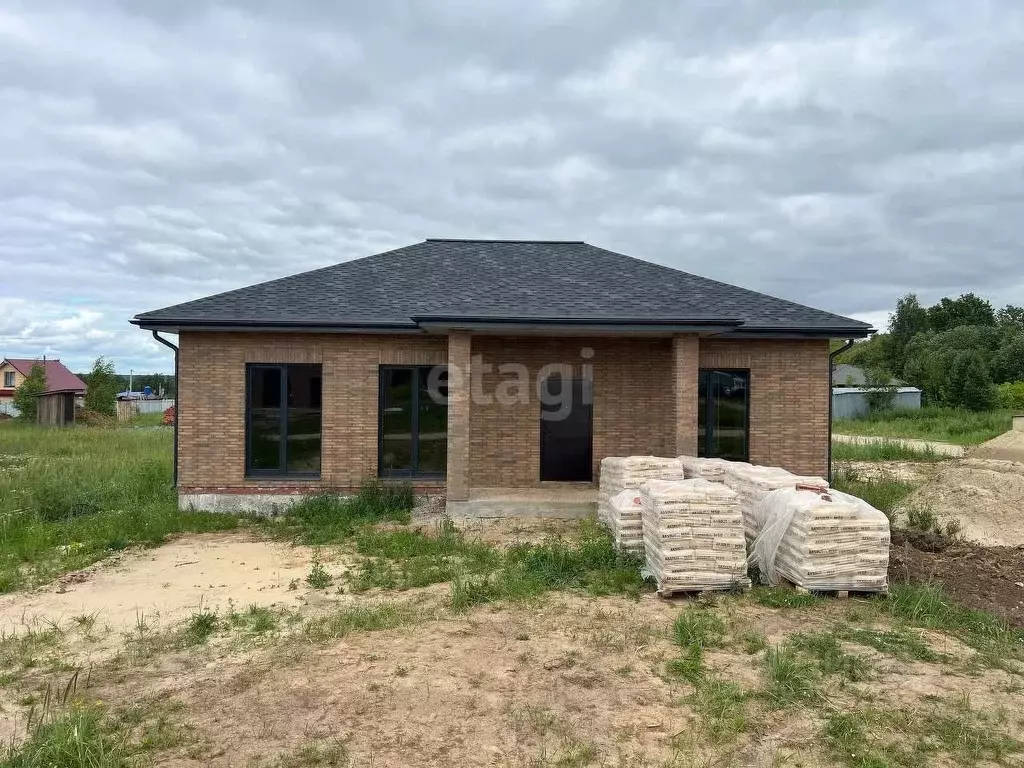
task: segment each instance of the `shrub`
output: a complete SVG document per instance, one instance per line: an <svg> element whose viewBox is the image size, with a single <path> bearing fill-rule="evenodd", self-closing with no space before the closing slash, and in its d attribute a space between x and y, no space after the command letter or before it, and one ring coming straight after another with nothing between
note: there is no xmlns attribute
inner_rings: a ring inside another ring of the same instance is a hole
<svg viewBox="0 0 1024 768"><path fill-rule="evenodd" d="M113 417L116 413L116 398L119 388L119 384L115 373L113 361L107 358L100 357L95 360L92 370L85 378L87 386L85 398L85 409Z"/></svg>
<svg viewBox="0 0 1024 768"><path fill-rule="evenodd" d="M19 409L19 418L24 421L33 423L37 421L38 403L38 396L46 390L46 378L44 366L39 363L34 363L29 374L18 388L14 391L13 402L14 406Z"/></svg>
<svg viewBox="0 0 1024 768"><path fill-rule="evenodd" d="M975 350L969 350L957 354L950 367L946 381L942 389L942 398L947 404L975 411L991 410L996 404L996 390L991 380L988 369L981 354Z"/></svg>
<svg viewBox="0 0 1024 768"><path fill-rule="evenodd" d="M1003 409L1018 411L1024 411L1024 381L1015 381L1013 382L1008 382L997 385L997 396L998 406Z"/></svg>

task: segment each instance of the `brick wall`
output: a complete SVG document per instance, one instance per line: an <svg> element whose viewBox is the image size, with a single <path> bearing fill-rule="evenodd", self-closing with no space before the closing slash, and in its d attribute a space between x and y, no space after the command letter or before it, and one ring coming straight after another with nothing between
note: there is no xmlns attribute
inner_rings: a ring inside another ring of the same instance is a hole
<svg viewBox="0 0 1024 768"><path fill-rule="evenodd" d="M183 491L208 492L293 492L325 487L345 489L357 487L364 478L378 475L378 366L382 364L444 364L447 360L447 338L442 336L363 336L332 334L208 333L188 332L180 334L179 431L179 485ZM322 410L323 414L321 481L244 479L246 363L321 363L323 370Z"/></svg>
<svg viewBox="0 0 1024 768"><path fill-rule="evenodd" d="M180 337L180 487L187 492L299 492L324 487L348 489L377 474L378 366L382 364L445 364L448 360L448 339L443 336L365 336L322 334L185 333ZM677 410L689 421L695 396L696 370L690 388L674 382L674 371L693 369L694 344L664 339L610 339L473 336L470 343L476 366L470 385L475 392L494 394L504 379L497 366L509 362L526 364L533 387L541 367L560 363L566 375L583 375L589 365L594 384L594 478L602 456L635 454L676 455L677 441L687 442L686 428L677 426ZM699 366L751 369L750 456L752 462L781 465L794 471L818 474L826 472L829 385L827 341L748 341L700 340ZM245 439L245 364L250 363L320 363L323 367L323 453L321 481L245 480L244 475ZM526 402L510 405L470 403L468 487L531 487L539 484L540 404L533 389ZM589 359L580 353L587 347L594 353Z"/></svg>
<svg viewBox="0 0 1024 768"><path fill-rule="evenodd" d="M594 435L593 439L594 479L600 459L610 455L674 455L675 442L671 339L629 339L514 337L477 337L472 338L472 353L479 367L472 371L473 388L486 394L494 393L502 381L511 379L497 369L503 363L523 363L530 371L531 386L535 386L537 375L543 366L560 364L563 375L582 376L584 364L592 366ZM534 487L540 483L540 404L534 388L527 401L513 405L481 404L475 397L471 410L470 475L472 487ZM580 354L585 347L594 351L589 359ZM480 369L485 363L491 367L488 373Z"/></svg>
<svg viewBox="0 0 1024 768"><path fill-rule="evenodd" d="M828 364L829 345L827 340L701 340L699 360L701 368L744 368L750 370L750 420L749 451L751 463L781 466L793 472L823 476L827 472L828 418L830 391Z"/></svg>

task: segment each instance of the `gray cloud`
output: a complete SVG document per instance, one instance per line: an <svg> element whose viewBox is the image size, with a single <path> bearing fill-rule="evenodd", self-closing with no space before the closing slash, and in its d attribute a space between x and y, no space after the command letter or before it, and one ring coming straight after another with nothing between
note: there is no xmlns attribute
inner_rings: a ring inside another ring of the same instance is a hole
<svg viewBox="0 0 1024 768"><path fill-rule="evenodd" d="M1024 205L1024 94L1017 73L1024 70L1024 12L1016 2L765 2L669 4L571 0L530 3L392 0L378 3L160 2L34 0L4 4L0 19L0 355L59 354L79 369L99 353L113 356L121 369L169 369L167 351L126 322L136 312L438 236L553 237L578 239L879 323L898 295L914 289L925 301L971 289L1000 303L1021 302L1024 278L1017 242Z"/></svg>

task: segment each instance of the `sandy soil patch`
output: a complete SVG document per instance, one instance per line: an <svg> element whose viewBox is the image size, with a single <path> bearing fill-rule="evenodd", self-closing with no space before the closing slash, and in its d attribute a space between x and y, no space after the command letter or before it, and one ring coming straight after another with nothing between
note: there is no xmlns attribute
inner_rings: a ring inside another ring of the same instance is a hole
<svg viewBox="0 0 1024 768"><path fill-rule="evenodd" d="M1011 430L969 450L967 456L982 459L990 459L1024 463L1024 430Z"/></svg>
<svg viewBox="0 0 1024 768"><path fill-rule="evenodd" d="M251 604L295 606L310 600L310 592L304 581L312 562L314 549L280 542L264 540L237 533L187 535L153 549L127 551L31 592L17 592L0 596L0 632L8 634L52 623L67 624L76 616L95 616L96 627L107 627L116 634L130 630L141 617L152 628L173 626L201 608L225 611L232 602L238 610ZM343 571L346 564L334 550L324 547L318 555L332 574Z"/></svg>
<svg viewBox="0 0 1024 768"><path fill-rule="evenodd" d="M971 457L942 464L931 479L904 501L903 506L923 505L931 507L942 519L959 519L965 538L987 545L1012 547L1024 545L1024 463Z"/></svg>

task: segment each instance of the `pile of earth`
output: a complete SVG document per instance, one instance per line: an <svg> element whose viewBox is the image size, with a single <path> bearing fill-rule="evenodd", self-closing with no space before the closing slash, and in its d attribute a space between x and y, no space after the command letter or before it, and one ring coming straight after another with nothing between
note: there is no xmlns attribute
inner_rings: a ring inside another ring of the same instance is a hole
<svg viewBox="0 0 1024 768"><path fill-rule="evenodd" d="M889 578L891 584L903 582L925 583L938 582L954 600L963 605L996 614L1014 626L1024 628L1024 546L989 546L932 534L926 534L894 529L890 555Z"/></svg>

